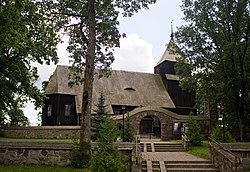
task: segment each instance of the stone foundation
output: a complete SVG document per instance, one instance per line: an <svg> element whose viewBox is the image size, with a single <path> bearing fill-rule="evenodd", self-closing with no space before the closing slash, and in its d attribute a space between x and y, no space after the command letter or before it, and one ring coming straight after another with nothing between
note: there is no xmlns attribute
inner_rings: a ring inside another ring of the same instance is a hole
<svg viewBox="0 0 250 172"><path fill-rule="evenodd" d="M19 163L26 164L41 164L50 165L67 166L71 164L71 160L72 154L73 143L61 142L36 141L0 141L0 163L5 164ZM133 143L115 143L117 144L120 151L121 151L122 155L126 155L131 156L132 153ZM94 147L95 143L93 143Z"/></svg>
<svg viewBox="0 0 250 172"><path fill-rule="evenodd" d="M31 127L0 127L0 136L4 137L13 138L46 138L50 139L52 138L63 139L67 139L78 138L80 133L80 127L78 126L35 126Z"/></svg>

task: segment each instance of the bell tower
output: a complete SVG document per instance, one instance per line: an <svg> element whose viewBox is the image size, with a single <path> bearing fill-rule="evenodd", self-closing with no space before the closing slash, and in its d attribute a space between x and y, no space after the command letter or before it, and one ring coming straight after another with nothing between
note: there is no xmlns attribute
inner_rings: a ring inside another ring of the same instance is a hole
<svg viewBox="0 0 250 172"><path fill-rule="evenodd" d="M182 56L176 52L178 52L178 48L174 40L173 26L172 20L171 22L171 33L170 40L162 56L159 61L154 68L154 73L160 75L165 86L170 96L176 107L177 112L175 113L182 114L189 114L192 110L193 114L195 110L194 108L195 102L195 94L191 92L185 91L187 90L182 90L179 85L179 78L176 74L175 65L177 63L177 59Z"/></svg>

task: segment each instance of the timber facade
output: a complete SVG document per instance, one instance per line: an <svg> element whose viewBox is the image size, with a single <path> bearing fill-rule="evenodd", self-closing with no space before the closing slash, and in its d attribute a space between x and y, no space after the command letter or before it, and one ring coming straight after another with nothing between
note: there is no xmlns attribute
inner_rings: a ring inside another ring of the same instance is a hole
<svg viewBox="0 0 250 172"><path fill-rule="evenodd" d="M131 116L135 134L148 135L162 138L164 140L177 137L181 134L181 130L187 121L189 115L191 112L201 125L204 133L209 133L209 118L205 116L196 116L195 101L195 94L181 89L179 85L179 78L176 74L175 69L176 59L181 56L172 52L172 48L176 46L172 37L163 55L160 60L156 65L154 69L154 74L137 72L113 70L111 76L107 78L98 78L98 70L94 78L93 88L92 103L93 115L95 112L95 106L101 93L104 95L107 111L116 119L118 123L123 124L124 117ZM42 126L65 126L69 125L74 126L79 124L81 113L82 95L83 85L76 85L71 88L68 86L69 80L68 78L70 71L68 66L58 66L50 79L50 80L45 92L48 99L46 100L42 115Z"/></svg>

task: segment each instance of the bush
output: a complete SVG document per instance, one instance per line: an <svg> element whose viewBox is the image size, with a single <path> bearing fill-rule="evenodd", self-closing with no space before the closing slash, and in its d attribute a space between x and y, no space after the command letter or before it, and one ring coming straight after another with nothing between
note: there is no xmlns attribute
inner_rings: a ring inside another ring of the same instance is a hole
<svg viewBox="0 0 250 172"><path fill-rule="evenodd" d="M75 146L73 148L72 153L71 166L75 168L85 168L89 166L89 163L92 157L91 144L90 142L85 142L81 145L79 145L79 144L75 142Z"/></svg>
<svg viewBox="0 0 250 172"><path fill-rule="evenodd" d="M113 143L114 141L117 137L119 133L118 134L118 129L115 123L110 117L106 117L101 125L99 136L97 139L97 144L94 150L93 159L92 157L91 164L91 170L95 172L120 172L122 167L121 156L117 146Z"/></svg>
<svg viewBox="0 0 250 172"><path fill-rule="evenodd" d="M200 127L195 119L194 120L192 116L190 116L187 123L188 130L187 132L187 136L190 141L191 145L196 146L198 146L202 144L203 136L202 136Z"/></svg>
<svg viewBox="0 0 250 172"><path fill-rule="evenodd" d="M129 115L129 112L125 120L125 124L124 128L125 126L124 131L125 129L124 136L124 140L122 141L127 142L132 142L134 138L133 127L132 129L131 119Z"/></svg>
<svg viewBox="0 0 250 172"><path fill-rule="evenodd" d="M227 128L224 128L224 135L223 132L223 128L219 126L217 126L213 131L211 135L211 138L217 142L231 143L236 142L235 140L230 133Z"/></svg>

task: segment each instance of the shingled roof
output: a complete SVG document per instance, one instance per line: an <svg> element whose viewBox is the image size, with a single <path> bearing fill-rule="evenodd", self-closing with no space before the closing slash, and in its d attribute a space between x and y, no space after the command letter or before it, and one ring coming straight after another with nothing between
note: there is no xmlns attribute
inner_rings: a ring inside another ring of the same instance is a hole
<svg viewBox="0 0 250 172"><path fill-rule="evenodd" d="M166 49L165 49L164 53L157 64L155 65L157 66L164 62L165 61L169 61L176 62L177 58L178 58L182 57L179 55L181 54L175 53L176 48L178 48L175 43L173 39L174 38L172 38L169 43Z"/></svg>
<svg viewBox="0 0 250 172"><path fill-rule="evenodd" d="M96 105L101 92L103 93L105 98L105 102L108 107L108 111L112 113L112 105L138 106L146 107L147 106L168 107L175 108L174 104L165 88L160 76L157 74L142 73L138 72L133 72L113 70L111 76L107 78L105 77L99 79L97 74L94 78L93 89L93 99L92 108L95 103ZM77 113L81 113L82 93L83 89L83 85L73 86L71 89L68 85L69 79L68 81L69 71L68 66L64 66L58 65L50 80L50 81L45 91L45 94L67 94L76 96Z"/></svg>

